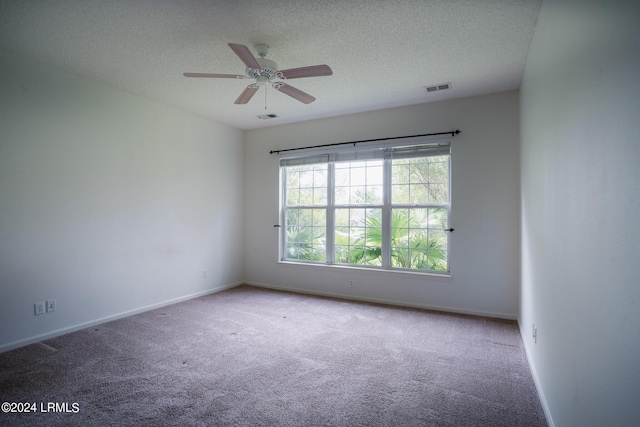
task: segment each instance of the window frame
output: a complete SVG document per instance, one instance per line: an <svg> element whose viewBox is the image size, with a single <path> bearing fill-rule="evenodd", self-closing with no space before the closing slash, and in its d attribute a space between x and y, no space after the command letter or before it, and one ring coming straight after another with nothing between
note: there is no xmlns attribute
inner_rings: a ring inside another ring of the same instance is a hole
<svg viewBox="0 0 640 427"><path fill-rule="evenodd" d="M366 269L368 270L411 273L450 277L451 271L451 222L452 218L451 187L451 138L426 138L407 138L403 140L383 143L369 144L358 149L308 149L292 155L281 156L280 173L280 213L281 227L279 237L278 261L284 263ZM391 216L394 209L412 209L415 208L446 208L446 229L440 229L446 233L446 270L396 267L392 265ZM411 150L413 147L438 147L433 154L404 155L404 158L417 158L443 156L447 156L447 203L392 203L392 174L393 150ZM382 219L381 266L336 262L335 256L336 252L335 236L336 230L335 216L338 209L381 209ZM383 172L382 204L335 204L335 165L345 162L358 162L381 159ZM287 212L291 210L310 209L325 209L326 214L325 227L325 259L321 261L291 258L287 258ZM286 176L287 160L298 159L297 164L304 164L305 159L315 158L310 162L327 163L326 205L311 205L287 206L287 181ZM316 160L320 151L321 155L326 160Z"/></svg>

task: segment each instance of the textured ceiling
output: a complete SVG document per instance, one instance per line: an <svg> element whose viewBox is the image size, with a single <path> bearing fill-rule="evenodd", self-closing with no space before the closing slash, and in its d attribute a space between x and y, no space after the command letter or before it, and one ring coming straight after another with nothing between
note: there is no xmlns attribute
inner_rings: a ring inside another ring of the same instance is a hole
<svg viewBox="0 0 640 427"><path fill-rule="evenodd" d="M220 1L190 0L0 0L0 49L38 61L105 84L211 118L238 128L245 129L317 118L496 92L519 88L541 0L292 0L242 0ZM308 106L273 90L268 90L267 109L262 88L247 105L233 105L235 100L251 80L184 78L182 72L244 74L244 65L228 46L229 41L246 45L254 52L255 44L264 43L272 47L267 58L277 62L281 69L328 63L333 70L333 76L290 80L289 84L315 96L317 100ZM451 81L452 89L427 94L423 87ZM256 115L275 112L279 118L261 121Z"/></svg>

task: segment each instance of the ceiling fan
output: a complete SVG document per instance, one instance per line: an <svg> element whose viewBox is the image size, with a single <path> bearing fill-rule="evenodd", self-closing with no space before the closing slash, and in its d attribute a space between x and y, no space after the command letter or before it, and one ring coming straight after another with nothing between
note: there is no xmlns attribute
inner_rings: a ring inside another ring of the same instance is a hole
<svg viewBox="0 0 640 427"><path fill-rule="evenodd" d="M198 73L184 73L184 77L211 78L255 79L255 83L248 85L236 100L234 104L247 104L262 85L266 88L268 83L275 89L301 102L308 104L316 100L313 96L283 82L278 80L286 80L300 78L323 76L329 76L333 74L331 68L327 65L319 65L279 70L276 63L266 58L270 46L263 44L257 44L256 48L259 58L254 57L250 50L245 45L233 43L227 44L246 66L246 75Z"/></svg>

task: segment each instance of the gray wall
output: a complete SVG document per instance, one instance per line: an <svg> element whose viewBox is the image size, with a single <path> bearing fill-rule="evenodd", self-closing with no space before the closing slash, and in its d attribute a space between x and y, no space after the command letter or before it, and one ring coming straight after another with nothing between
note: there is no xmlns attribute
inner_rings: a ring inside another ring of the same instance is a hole
<svg viewBox="0 0 640 427"><path fill-rule="evenodd" d="M520 321L523 335L549 417L556 426L636 426L640 419L640 307L640 133L640 9L634 1L574 1L544 0L529 55L521 91L522 247L522 295ZM534 343L531 332L533 322L538 326L538 341Z"/></svg>
<svg viewBox="0 0 640 427"><path fill-rule="evenodd" d="M246 281L259 285L356 298L510 318L515 318L518 312L519 290L519 139L518 91L379 111L245 131L245 216L244 269ZM459 129L463 132L452 140L452 212L451 263L452 277L448 279L416 274L362 271L354 268L292 265L278 262L278 230L272 226L279 222L278 156L269 154L270 150L346 141L409 135ZM353 289L348 286L350 281L354 282Z"/></svg>
<svg viewBox="0 0 640 427"><path fill-rule="evenodd" d="M241 282L243 139L242 132L1 53L0 60L0 351L100 321ZM58 311L35 317L33 302L56 298ZM208 278L203 278L203 269L208 269Z"/></svg>

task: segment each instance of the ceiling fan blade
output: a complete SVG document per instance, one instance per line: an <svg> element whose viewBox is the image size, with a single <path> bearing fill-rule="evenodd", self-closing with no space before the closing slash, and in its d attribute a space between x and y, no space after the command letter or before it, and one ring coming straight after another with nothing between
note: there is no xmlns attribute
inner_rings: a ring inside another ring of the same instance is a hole
<svg viewBox="0 0 640 427"><path fill-rule="evenodd" d="M240 59L244 62L247 67L255 69L260 69L262 68L256 59L248 48L244 45L232 43L228 43L229 46Z"/></svg>
<svg viewBox="0 0 640 427"><path fill-rule="evenodd" d="M288 69L279 71L278 75L281 73L284 78L289 79L301 78L308 77L325 76L329 76L333 74L331 69L328 65L319 65L296 68Z"/></svg>
<svg viewBox="0 0 640 427"><path fill-rule="evenodd" d="M245 104L249 102L249 101L253 96L259 88L259 86L255 84L248 85L245 89L235 101L234 104Z"/></svg>
<svg viewBox="0 0 640 427"><path fill-rule="evenodd" d="M308 104L316 100L316 98L296 88L281 82L276 82L273 86L275 89L292 97L303 103Z"/></svg>
<svg viewBox="0 0 640 427"><path fill-rule="evenodd" d="M184 73L182 74L186 77L207 78L226 78L241 79L245 79L249 77L247 76L242 75L226 74L222 74L200 73Z"/></svg>

